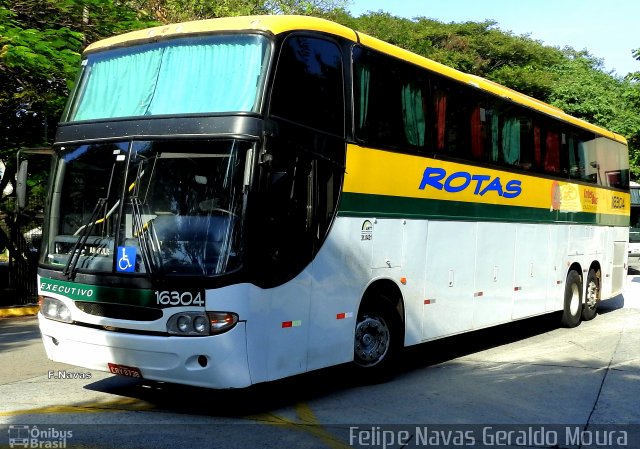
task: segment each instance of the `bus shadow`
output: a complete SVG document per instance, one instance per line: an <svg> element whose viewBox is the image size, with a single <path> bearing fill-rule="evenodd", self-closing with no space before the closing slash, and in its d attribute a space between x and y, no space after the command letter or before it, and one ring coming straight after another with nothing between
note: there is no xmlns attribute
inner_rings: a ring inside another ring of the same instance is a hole
<svg viewBox="0 0 640 449"><path fill-rule="evenodd" d="M253 415L258 415L323 396L329 395L341 390L357 386L357 384L350 374L351 368L345 364L270 382L258 384L245 388L220 390L145 380L132 379L115 376L86 385L84 388L95 391L142 400L152 405L154 411L165 411L177 413L217 417L244 418Z"/></svg>
<svg viewBox="0 0 640 449"><path fill-rule="evenodd" d="M116 376L104 379L85 386L87 389L141 400L151 404L156 411L223 417L244 418L265 413L320 398L335 396L346 390L374 387L376 382L369 382L351 364L345 364L241 389L217 390L144 380L137 380ZM396 378L387 382L401 382L404 376L420 370L464 356L522 340L551 331L559 327L559 315L554 313L446 338L411 347L405 348L397 366Z"/></svg>
<svg viewBox="0 0 640 449"><path fill-rule="evenodd" d="M625 307L625 298L623 294L617 296L602 302L598 305L598 314L606 314Z"/></svg>
<svg viewBox="0 0 640 449"><path fill-rule="evenodd" d="M501 325L444 338L420 345L410 347L405 349L403 359L403 371L411 371L446 362L462 357L520 341L560 328L560 315L558 312L521 320Z"/></svg>

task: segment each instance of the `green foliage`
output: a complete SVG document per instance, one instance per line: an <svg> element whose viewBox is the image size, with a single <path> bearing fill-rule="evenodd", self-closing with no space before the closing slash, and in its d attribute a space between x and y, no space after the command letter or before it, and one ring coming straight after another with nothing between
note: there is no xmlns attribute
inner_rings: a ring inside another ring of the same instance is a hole
<svg viewBox="0 0 640 449"><path fill-rule="evenodd" d="M638 95L638 85L628 80L618 78L601 70L602 62L595 59L586 53L569 51L567 60L551 69L558 74L558 80L549 100L554 105L561 108L570 114L606 128L627 137L629 142L632 176L636 179L640 178L638 135L640 135L640 103L634 101L634 94Z"/></svg>
<svg viewBox="0 0 640 449"><path fill-rule="evenodd" d="M551 67L550 71L557 74L556 84L549 99L551 103L571 114L600 125L610 128L614 123L621 111L622 103L620 99L624 85L617 79L609 74L600 71L601 61L595 59L585 52L567 51L567 57L561 64Z"/></svg>
<svg viewBox="0 0 640 449"><path fill-rule="evenodd" d="M25 145L41 145L49 142L51 135L48 129L54 129L78 70L81 52L85 43L135 28L141 28L156 23L139 19L137 12L108 0L0 0L0 125L4 131L0 141L0 154Z"/></svg>
<svg viewBox="0 0 640 449"><path fill-rule="evenodd" d="M153 16L158 20L164 23L171 23L202 19L233 16L271 14L297 14L319 16L327 15L337 9L346 5L347 0L219 0L215 1L207 0L130 0L125 3L140 11Z"/></svg>
<svg viewBox="0 0 640 449"><path fill-rule="evenodd" d="M630 106L631 111L635 114L636 120L640 115L640 71L629 74L626 78L628 85L628 87L625 93L625 99ZM630 154L630 158L634 175L636 180L640 179L640 126L636 126L635 129L631 129L625 134L629 142ZM640 49L633 50L633 55L640 63Z"/></svg>
<svg viewBox="0 0 640 449"><path fill-rule="evenodd" d="M8 167L0 183L1 192L15 172L15 152L22 147L42 146L50 144L69 92L79 68L81 51L88 42L136 28L142 28L156 23L136 11L111 0L0 0L0 128L3 132L0 136L0 158ZM4 201L0 207L6 208L8 203Z"/></svg>
<svg viewBox="0 0 640 449"><path fill-rule="evenodd" d="M82 43L82 35L65 27L54 29L49 28L40 30L23 26L17 13L0 5L0 87L0 124L5 132L0 138L0 151L32 142L39 145L45 137L43 132L47 125L55 126L55 121L63 104L68 87L67 81L75 76L79 62L79 53ZM32 140L36 135L40 138L40 142ZM48 122L48 117L54 117L52 121Z"/></svg>

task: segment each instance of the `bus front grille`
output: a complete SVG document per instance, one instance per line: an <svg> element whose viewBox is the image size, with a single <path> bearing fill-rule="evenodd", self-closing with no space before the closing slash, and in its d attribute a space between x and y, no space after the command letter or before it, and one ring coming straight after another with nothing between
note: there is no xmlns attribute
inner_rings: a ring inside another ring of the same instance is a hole
<svg viewBox="0 0 640 449"><path fill-rule="evenodd" d="M109 318L137 321L154 321L162 317L163 314L161 309L117 304L77 301L74 303L80 310L88 314Z"/></svg>

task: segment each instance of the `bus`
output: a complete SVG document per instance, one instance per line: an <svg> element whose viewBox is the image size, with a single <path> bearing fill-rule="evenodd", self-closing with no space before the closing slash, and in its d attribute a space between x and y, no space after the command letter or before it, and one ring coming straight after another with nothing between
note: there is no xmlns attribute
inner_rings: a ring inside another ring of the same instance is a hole
<svg viewBox="0 0 640 449"><path fill-rule="evenodd" d="M48 196L38 277L39 325L48 357L58 362L139 378L213 388L241 388L339 364L351 364L363 380L387 377L404 347L555 311L568 328L596 317L598 302L621 293L626 273L630 199L628 151L625 138L566 114L561 110L481 78L458 71L330 21L302 16L251 16L196 21L131 32L91 44L82 55L82 69L56 133L54 171Z"/></svg>

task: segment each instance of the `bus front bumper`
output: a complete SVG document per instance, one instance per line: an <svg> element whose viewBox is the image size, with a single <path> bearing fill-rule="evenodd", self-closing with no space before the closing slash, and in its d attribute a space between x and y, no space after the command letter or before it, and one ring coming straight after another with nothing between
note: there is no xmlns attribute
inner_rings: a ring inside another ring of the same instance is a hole
<svg viewBox="0 0 640 449"><path fill-rule="evenodd" d="M114 332L54 321L44 317L39 312L38 321L48 359L94 370L110 372L109 364L137 368L145 379L212 388L241 388L251 385L247 353L245 323L240 322L228 332L214 336L198 337L154 336Z"/></svg>

